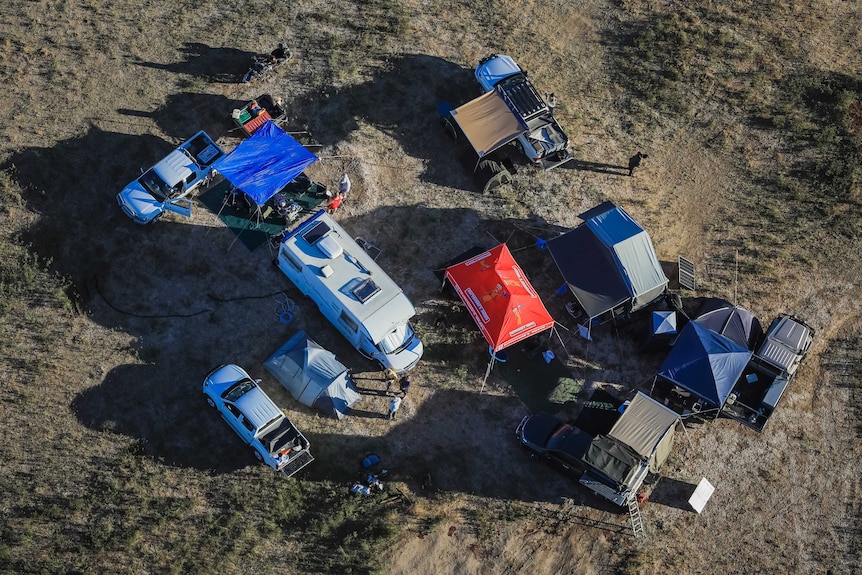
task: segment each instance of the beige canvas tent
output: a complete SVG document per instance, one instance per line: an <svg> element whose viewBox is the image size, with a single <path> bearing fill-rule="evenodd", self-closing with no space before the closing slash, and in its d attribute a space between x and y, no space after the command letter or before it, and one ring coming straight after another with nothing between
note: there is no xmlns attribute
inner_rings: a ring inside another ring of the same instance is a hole
<svg viewBox="0 0 862 575"><path fill-rule="evenodd" d="M496 91L490 91L450 112L452 116L480 158L485 156L517 138L526 129L521 124L516 116L499 95Z"/></svg>
<svg viewBox="0 0 862 575"><path fill-rule="evenodd" d="M680 417L677 413L639 391L607 435L630 447L642 457L649 460L649 470L653 473L657 473L669 455L672 448L676 425Z"/></svg>

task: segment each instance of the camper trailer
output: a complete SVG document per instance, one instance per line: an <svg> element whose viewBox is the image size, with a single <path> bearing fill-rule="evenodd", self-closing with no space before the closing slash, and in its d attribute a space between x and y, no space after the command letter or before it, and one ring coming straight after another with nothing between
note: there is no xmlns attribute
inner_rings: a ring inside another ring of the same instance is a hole
<svg viewBox="0 0 862 575"><path fill-rule="evenodd" d="M415 313L415 309L400 288L352 238L322 209L284 237L279 247L276 265L304 294L314 300L321 312L351 343L362 354L399 373L409 371L418 363L424 349L409 320Z"/></svg>

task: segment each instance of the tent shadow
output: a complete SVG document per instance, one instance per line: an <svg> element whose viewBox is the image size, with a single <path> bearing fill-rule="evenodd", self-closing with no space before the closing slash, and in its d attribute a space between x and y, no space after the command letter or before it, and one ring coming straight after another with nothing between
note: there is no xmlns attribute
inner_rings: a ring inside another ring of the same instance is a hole
<svg viewBox="0 0 862 575"><path fill-rule="evenodd" d="M694 492L697 485L669 477L661 477L653 489L649 496L649 502L666 506L694 513L694 511L688 503L689 499Z"/></svg>
<svg viewBox="0 0 862 575"><path fill-rule="evenodd" d="M578 505L619 513L619 508L612 503L593 495L577 484L577 480L563 475L541 461L532 459L514 438L514 430L525 412L519 400L511 396L481 395L476 391L439 389L412 414L401 409L397 420L391 422L390 430L377 437L306 433L315 449L316 463L308 468L308 478L313 479L350 482L355 480L359 471L357 463L362 454L372 452L381 456L381 466L390 470L390 481L403 481L414 494L422 494L422 483L430 472L436 490L444 492L459 492L503 499L556 502L573 498ZM374 414L378 418L386 415Z"/></svg>
<svg viewBox="0 0 862 575"><path fill-rule="evenodd" d="M560 360L555 358L548 362L541 355L548 347L541 345L547 341L547 336L536 336L522 345L514 346L509 352L507 361L496 366L500 377L508 383L527 408L532 412L542 412L556 413L564 409L573 407L585 394L583 382L578 381Z"/></svg>

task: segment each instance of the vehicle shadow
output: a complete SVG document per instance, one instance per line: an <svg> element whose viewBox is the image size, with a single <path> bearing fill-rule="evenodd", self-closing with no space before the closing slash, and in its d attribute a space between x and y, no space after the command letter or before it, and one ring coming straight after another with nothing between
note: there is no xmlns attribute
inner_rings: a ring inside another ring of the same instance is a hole
<svg viewBox="0 0 862 575"><path fill-rule="evenodd" d="M124 116L151 118L166 135L179 140L187 139L199 131L204 130L213 137L217 138L239 128L230 122L230 111L242 107L247 102L234 100L221 95L184 92L170 95L164 103L151 111L120 108L116 111Z"/></svg>
<svg viewBox="0 0 862 575"><path fill-rule="evenodd" d="M206 44L197 42L185 42L180 50L185 58L181 62L163 63L140 61L134 61L135 65L142 66L195 77L205 78L216 82L229 83L240 82L244 73L248 70L253 58L256 53L229 47L212 47Z"/></svg>
<svg viewBox="0 0 862 575"><path fill-rule="evenodd" d="M184 380L175 377L161 366L152 365L122 365L109 372L101 384L83 392L73 399L71 408L81 423L94 430L119 433L137 440L137 454L155 459L171 466L188 467L222 473L234 471L256 462L250 448L243 450L237 437L215 410L208 407L196 380ZM237 444L237 450L228 447Z"/></svg>
<svg viewBox="0 0 862 575"><path fill-rule="evenodd" d="M434 487L437 491L469 493L481 496L530 502L541 501L558 503L564 499L573 499L580 505L618 513L618 507L593 495L577 484L577 479L568 478L537 459L533 459L518 443L513 432L526 410L516 397L481 394L476 391L443 389L435 391L413 415L399 410L399 418L389 423L392 429L380 437L306 433L315 449L316 464L307 468L308 479L350 482L356 480L360 471L358 463L363 453L376 453L381 459L380 467L389 470L390 481L404 481L414 494L422 493L422 483L430 473Z"/></svg>

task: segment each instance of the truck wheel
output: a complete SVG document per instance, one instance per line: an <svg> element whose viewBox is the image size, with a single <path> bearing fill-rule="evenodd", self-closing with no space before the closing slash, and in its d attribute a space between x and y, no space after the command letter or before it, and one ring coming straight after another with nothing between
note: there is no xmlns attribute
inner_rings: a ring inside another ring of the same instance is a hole
<svg viewBox="0 0 862 575"><path fill-rule="evenodd" d="M458 140L458 133L450 119L447 118L442 120L444 129L447 134L451 138L456 141Z"/></svg>
<svg viewBox="0 0 862 575"><path fill-rule="evenodd" d="M264 461L263 457L260 452L256 449L253 449L253 452L255 457L259 462L263 462Z"/></svg>
<svg viewBox="0 0 862 575"><path fill-rule="evenodd" d="M206 400L208 404L211 408L216 408L216 405L214 401L211 397L207 395L206 398Z"/></svg>

